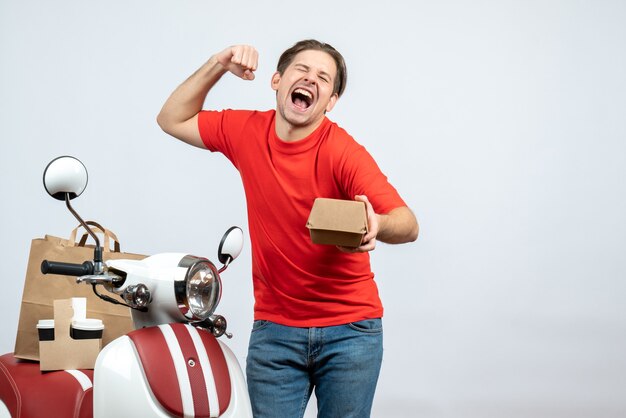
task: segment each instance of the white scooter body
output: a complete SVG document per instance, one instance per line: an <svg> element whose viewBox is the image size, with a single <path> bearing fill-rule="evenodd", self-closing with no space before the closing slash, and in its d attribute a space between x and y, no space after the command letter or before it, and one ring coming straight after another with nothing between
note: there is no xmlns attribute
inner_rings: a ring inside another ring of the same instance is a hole
<svg viewBox="0 0 626 418"><path fill-rule="evenodd" d="M130 307L135 331L116 339L103 348L97 357L93 375L93 416L97 418L142 417L203 417L252 418L251 406L243 373L232 350L215 338L226 334L226 319L213 313L221 296L221 272L240 254L243 244L243 232L234 226L224 234L218 252L218 259L224 266L219 270L207 259L174 253L159 254L140 260L103 260L98 238L71 206L70 201L82 193L87 183L87 170L80 161L65 155L54 160L44 170L44 187L52 197L64 201L70 211L96 242L93 262L77 264L45 260L42 264L42 273L76 276L78 281L112 293L114 297L98 294L109 302L123 303ZM6 404L0 398L0 418L9 418L9 408L20 407L22 399L36 399L37 394L32 381L64 371L41 374L32 363L19 363L9 355L11 371L16 374L29 370L27 383L19 388L29 397L22 396L8 372L0 373L12 397ZM91 389L91 381L83 372L71 373L80 383L82 396ZM57 384L46 394L65 389ZM51 395L49 405L63 401ZM45 410L50 417L55 410ZM188 324L200 324L200 329ZM68 402L70 409L76 405Z"/></svg>
<svg viewBox="0 0 626 418"><path fill-rule="evenodd" d="M142 366L134 346L129 337L123 336L113 341L104 348L97 358L94 375L94 418L117 417L168 417L172 416L156 399L148 383ZM220 347L223 351L228 367L231 383L231 397L229 406L224 413L218 416L225 418L252 417L252 413L244 376L235 356L225 344L219 342ZM186 391L187 400L182 403L193 406L193 399L189 399L190 393ZM185 412L184 416L192 417L196 415L192 409ZM171 390L177 390L177 385L173 382ZM178 384L178 390L184 391Z"/></svg>
<svg viewBox="0 0 626 418"><path fill-rule="evenodd" d="M93 382L93 418L143 417L198 417L253 418L251 406L244 375L235 355L228 346L215 338L211 332L189 325L173 297L174 278L184 278L187 269L177 266L185 254L167 253L152 256L142 260L110 260L105 263L108 269L127 273L124 284L116 288L114 293L121 293L130 286L142 283L151 290L151 302L146 312L131 310L135 331L116 339L103 348L96 359ZM190 356L172 330L173 327L188 334L194 348L194 355ZM180 406L173 409L163 405L162 396L164 392L179 392ZM175 373L150 379L155 373L147 368L170 362ZM189 376L190 367L201 370L204 382L200 383ZM152 347L153 356L151 362L143 363L140 353ZM195 411L199 396L205 399L209 409ZM218 394L218 388L230 387L230 393L225 402ZM9 411L0 399L0 418L10 418ZM227 376L214 371L222 358L227 370ZM205 349L202 339L213 342L213 351ZM135 333L148 334L140 339L132 339ZM154 382L162 379L160 386Z"/></svg>
<svg viewBox="0 0 626 418"><path fill-rule="evenodd" d="M115 292L121 292L128 286L139 283L145 283L151 291L152 297L148 312L131 311L135 329L158 325L162 332L142 340L141 344L162 344L161 335L167 340L168 349L159 349L163 361L173 362L177 375L170 380L169 391L180 391L183 417L206 416L206 412L194 411L194 392L186 369L190 361L195 363L194 367L201 367L204 375L206 394L211 412L210 417L239 418L252 418L252 412L244 376L235 355L223 342L217 341L226 363L231 386L230 401L222 414L218 414L221 406L215 388L226 383L214 377L210 367L214 360L209 358L198 339L198 333L206 332L210 339L215 337L207 331L184 325L196 347L197 359L185 358L169 327L171 322L187 322L172 297L173 277L184 278L187 268L178 267L178 263L186 254L168 253L149 257L143 260L109 260L106 266L128 273L123 287L119 287ZM123 336L108 344L98 355L94 371L94 418L127 416L146 417L172 417L171 412L164 408L153 391L135 344L128 336Z"/></svg>

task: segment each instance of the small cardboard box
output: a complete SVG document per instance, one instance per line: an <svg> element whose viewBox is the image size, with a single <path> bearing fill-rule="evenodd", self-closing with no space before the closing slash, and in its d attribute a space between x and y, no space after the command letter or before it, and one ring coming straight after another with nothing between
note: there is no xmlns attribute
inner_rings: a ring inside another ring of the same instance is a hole
<svg viewBox="0 0 626 418"><path fill-rule="evenodd" d="M358 247L361 243L363 237L368 231L366 207L364 202L323 198L317 198L315 200L306 225L309 230L312 242L317 244L338 245L348 247Z"/></svg>
<svg viewBox="0 0 626 418"><path fill-rule="evenodd" d="M40 361L40 367L41 371L60 370L83 369L93 369L103 341L99 338L74 340L70 335L70 328L74 311L72 304L72 299L63 299L61 300L54 300L54 332L55 338L51 341L39 341Z"/></svg>

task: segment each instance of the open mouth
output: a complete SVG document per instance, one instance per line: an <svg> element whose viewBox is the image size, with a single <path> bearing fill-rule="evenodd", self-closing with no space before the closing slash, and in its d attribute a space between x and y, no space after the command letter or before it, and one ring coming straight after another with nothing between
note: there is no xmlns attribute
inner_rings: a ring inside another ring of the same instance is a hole
<svg viewBox="0 0 626 418"><path fill-rule="evenodd" d="M294 105L298 108L302 110L308 109L311 105L313 101L313 97L312 93L304 89L300 88L296 88L291 94L291 98Z"/></svg>

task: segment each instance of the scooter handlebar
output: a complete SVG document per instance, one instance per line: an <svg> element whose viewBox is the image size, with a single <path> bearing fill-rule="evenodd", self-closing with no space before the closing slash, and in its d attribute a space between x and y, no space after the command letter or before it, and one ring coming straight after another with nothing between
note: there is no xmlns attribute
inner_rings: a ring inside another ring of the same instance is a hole
<svg viewBox="0 0 626 418"><path fill-rule="evenodd" d="M74 276L79 276L90 275L94 274L94 266L92 262L86 261L81 264L74 263L56 262L52 261L44 260L41 265L41 272L44 274L52 274Z"/></svg>

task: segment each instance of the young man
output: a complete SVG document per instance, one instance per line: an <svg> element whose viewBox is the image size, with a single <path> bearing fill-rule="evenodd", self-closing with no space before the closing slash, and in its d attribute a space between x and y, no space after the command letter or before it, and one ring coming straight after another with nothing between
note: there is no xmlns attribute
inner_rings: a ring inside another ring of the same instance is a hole
<svg viewBox="0 0 626 418"><path fill-rule="evenodd" d="M418 224L413 214L364 148L324 115L332 110L345 88L347 76L343 57L332 46L313 40L297 42L281 55L270 85L276 93L276 109L269 111L202 111L204 99L215 84L227 71L245 80L253 80L259 55L253 47L244 45L230 47L214 55L196 72L174 91L156 119L166 133L197 147L223 153L240 172L246 195L252 251L252 267L255 301L253 326L247 361L247 380L255 417L302 417L311 393L315 389L320 417L369 417L382 359L382 306L370 266L368 252L374 249L377 241L399 243L414 241L418 234ZM359 200L365 203L370 228L358 248L346 248L312 244L305 224L316 197Z"/></svg>

